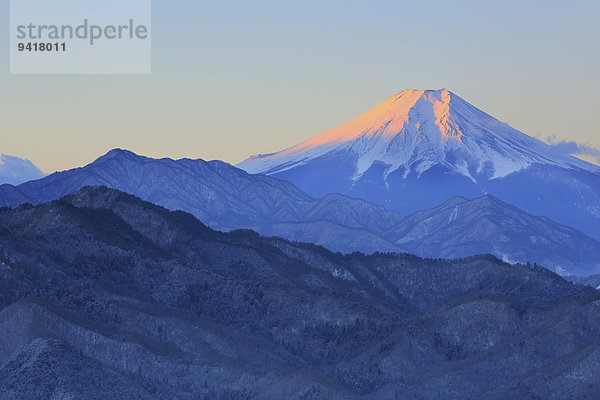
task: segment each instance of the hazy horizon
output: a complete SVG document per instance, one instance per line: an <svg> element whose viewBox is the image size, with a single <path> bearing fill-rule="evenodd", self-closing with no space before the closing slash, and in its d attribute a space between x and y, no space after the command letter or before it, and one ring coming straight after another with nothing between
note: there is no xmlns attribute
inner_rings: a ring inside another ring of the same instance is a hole
<svg viewBox="0 0 600 400"><path fill-rule="evenodd" d="M219 159L234 164L253 154L278 151L353 119L401 90L447 88L480 109L531 136L600 147L595 111L599 105L600 27L594 22L600 6L596 1L577 1L567 4L553 0L540 5L511 1L500 4L482 4L470 1L447 3L432 0L409 5L386 1L365 2L274 2L214 4L184 0L153 4L153 75L145 76L9 76L7 41L2 42L4 69L0 82L3 88L0 117L4 123L0 152L31 160L46 173L84 165L113 148L123 148L152 157ZM0 9L7 20L8 5Z"/></svg>

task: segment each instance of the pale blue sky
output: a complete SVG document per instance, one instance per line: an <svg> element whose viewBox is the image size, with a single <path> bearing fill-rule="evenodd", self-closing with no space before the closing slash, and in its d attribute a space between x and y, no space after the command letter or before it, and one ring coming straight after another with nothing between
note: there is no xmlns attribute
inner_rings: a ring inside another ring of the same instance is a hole
<svg viewBox="0 0 600 400"><path fill-rule="evenodd" d="M113 147L127 148L145 155L218 159L236 163L250 154L277 151L351 119L399 91L410 88L447 88L480 108L532 136L556 136L559 140L576 141L600 147L600 130L596 115L600 106L600 29L597 19L600 9L599 1L485 1L230 1L154 0L153 5L153 75L142 76L9 76L8 1L0 9L2 13L0 61L0 152L29 158L47 172L83 165Z"/></svg>

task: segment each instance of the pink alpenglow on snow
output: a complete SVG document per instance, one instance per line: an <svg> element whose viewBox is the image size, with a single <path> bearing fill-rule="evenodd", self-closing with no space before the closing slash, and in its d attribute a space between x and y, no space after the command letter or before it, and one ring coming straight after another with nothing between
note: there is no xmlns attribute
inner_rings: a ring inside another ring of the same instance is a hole
<svg viewBox="0 0 600 400"><path fill-rule="evenodd" d="M550 146L513 128L471 105L455 94L445 89L435 90L404 90L360 116L340 126L325 132L287 149L273 154L253 156L237 165L250 173L278 173L301 165L330 153L345 152L348 160L354 160L356 168L354 178L358 180L377 160L387 166L386 175L403 167L406 174L413 172L420 174L437 165L442 165L472 179L476 179L478 173L484 169L494 168L492 178L500 178L534 164L554 164L563 167L593 168L596 172L600 169L574 157L558 153Z"/></svg>

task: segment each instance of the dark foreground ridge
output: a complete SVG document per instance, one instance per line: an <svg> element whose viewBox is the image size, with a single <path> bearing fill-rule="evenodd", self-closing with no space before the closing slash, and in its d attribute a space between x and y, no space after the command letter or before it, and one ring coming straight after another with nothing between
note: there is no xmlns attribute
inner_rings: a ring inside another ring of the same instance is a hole
<svg viewBox="0 0 600 400"><path fill-rule="evenodd" d="M532 399L596 398L600 397L600 295L593 288L572 284L545 269L507 264L489 255L453 261L423 259L408 255L377 254L373 255L331 253L321 247L262 237L250 231L215 232L185 212L172 212L112 189L87 187L53 203L0 210L0 399L44 399L48 398L125 399Z"/></svg>

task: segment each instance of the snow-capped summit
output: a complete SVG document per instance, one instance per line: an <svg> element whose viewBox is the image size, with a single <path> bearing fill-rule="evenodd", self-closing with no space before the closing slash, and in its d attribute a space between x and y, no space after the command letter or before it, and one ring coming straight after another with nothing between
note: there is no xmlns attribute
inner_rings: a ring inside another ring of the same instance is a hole
<svg viewBox="0 0 600 400"><path fill-rule="evenodd" d="M406 214L436 206L454 196L473 198L490 193L531 213L549 217L564 224L574 226L600 238L600 167L558 152L555 148L513 128L471 105L455 94L445 89L433 90L405 90L351 121L277 153L254 156L237 165L248 172L272 175L292 182L311 195L320 197L336 192L366 200Z"/></svg>
<svg viewBox="0 0 600 400"><path fill-rule="evenodd" d="M574 166L584 167L584 163L578 159L557 154L546 144L514 129L472 106L460 97L445 89L435 90L405 90L351 121L307 140L295 146L274 154L254 156L237 165L248 172L273 174L291 169L332 153L342 153L356 165L352 180L358 180L376 161L385 164L384 176L401 169L404 177L413 172L419 175L438 164L473 180L499 178L537 163L558 165L564 167Z"/></svg>

